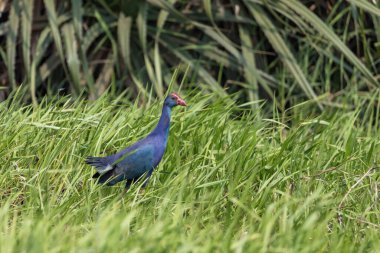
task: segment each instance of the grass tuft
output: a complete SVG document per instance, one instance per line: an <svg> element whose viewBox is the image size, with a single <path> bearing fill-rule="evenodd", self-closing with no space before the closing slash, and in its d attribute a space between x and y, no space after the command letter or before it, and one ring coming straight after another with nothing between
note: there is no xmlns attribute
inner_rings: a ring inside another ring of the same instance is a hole
<svg viewBox="0 0 380 253"><path fill-rule="evenodd" d="M357 110L326 111L317 116L305 105L293 108L291 117L274 113L267 118L256 114L224 100L198 94L189 99L187 109L175 108L167 151L145 192L139 193L140 185L135 185L125 194L123 183L113 187L98 186L91 179L93 169L83 163L87 155L107 155L117 151L149 133L157 122L162 106L156 101L144 109L123 99L112 100L106 94L96 101L86 102L65 97L44 101L36 106L21 106L10 99L0 105L0 165L0 252L126 252L232 252L369 252L379 248L378 232L379 226L378 186L379 170L377 166L379 150L379 132L368 123L359 118L364 116Z"/></svg>

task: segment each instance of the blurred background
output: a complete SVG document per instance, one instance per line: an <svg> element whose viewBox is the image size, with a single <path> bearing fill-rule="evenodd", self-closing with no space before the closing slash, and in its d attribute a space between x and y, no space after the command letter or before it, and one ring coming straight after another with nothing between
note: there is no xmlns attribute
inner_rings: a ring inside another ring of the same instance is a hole
<svg viewBox="0 0 380 253"><path fill-rule="evenodd" d="M321 108L326 106L339 107L341 101L347 99L347 94L365 97L378 91L380 66L380 12L378 0L358 0L343 1L335 0L300 1L290 0L126 0L71 0L0 0L0 102L17 90L21 92L24 102L38 104L42 97L60 94L86 97L94 100L106 91L115 95L124 92L133 101L139 93L142 100L149 97L163 98L170 82L172 89L196 90L205 93L214 93L221 97L231 94L239 94L234 97L240 103L252 102L263 99L281 110L303 101L312 100Z"/></svg>

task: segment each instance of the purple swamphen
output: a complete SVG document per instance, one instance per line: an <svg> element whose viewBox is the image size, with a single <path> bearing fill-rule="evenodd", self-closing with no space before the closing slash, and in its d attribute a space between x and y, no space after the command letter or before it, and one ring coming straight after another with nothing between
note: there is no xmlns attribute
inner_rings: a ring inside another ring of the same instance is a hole
<svg viewBox="0 0 380 253"><path fill-rule="evenodd" d="M128 189L132 183L136 181L145 175L145 180L143 187L147 185L148 180L154 169L158 165L162 158L167 145L168 133L169 133L171 112L172 108L178 105L186 106L186 102L176 93L172 93L165 99L160 119L154 130L147 136L121 151L113 155L105 157L89 157L86 159L86 163L95 167L97 171L92 178L98 178L98 183L107 183L107 185L111 186L121 181L126 180L126 189Z"/></svg>

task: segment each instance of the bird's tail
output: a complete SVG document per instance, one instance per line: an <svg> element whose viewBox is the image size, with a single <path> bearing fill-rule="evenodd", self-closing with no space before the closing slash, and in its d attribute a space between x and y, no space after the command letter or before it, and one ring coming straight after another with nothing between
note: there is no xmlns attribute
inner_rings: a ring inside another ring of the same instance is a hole
<svg viewBox="0 0 380 253"><path fill-rule="evenodd" d="M120 181L124 179L124 175L117 175L119 176L114 175L114 167L107 157L87 157L85 162L90 165L95 167L97 171L93 176L94 179L98 179L98 183L103 184L103 183L107 183L107 185L111 186Z"/></svg>
<svg viewBox="0 0 380 253"><path fill-rule="evenodd" d="M113 169L113 166L112 166L107 158L108 157L87 157L85 161L88 164L95 167L97 171L97 174L94 175L94 178L96 178L100 176L100 174L102 174Z"/></svg>
<svg viewBox="0 0 380 253"><path fill-rule="evenodd" d="M102 175L97 172L94 176L93 174L93 178L99 178L98 181L98 183L102 184L108 182L108 185L113 185L109 183L112 183L112 180L110 180L114 177L113 175L113 171L111 170L103 174Z"/></svg>

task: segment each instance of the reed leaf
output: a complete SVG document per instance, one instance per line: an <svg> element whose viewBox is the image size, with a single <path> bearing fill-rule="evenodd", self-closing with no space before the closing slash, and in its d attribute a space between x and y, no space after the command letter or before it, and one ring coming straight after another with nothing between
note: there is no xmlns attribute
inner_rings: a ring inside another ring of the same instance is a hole
<svg viewBox="0 0 380 253"><path fill-rule="evenodd" d="M247 2L247 6L249 10L262 29L266 36L284 64L289 70L297 81L300 86L308 97L315 100L316 99L316 95L311 85L308 81L301 69L297 63L291 51L286 43L279 33L277 32L276 28L273 24L268 18L265 14L264 10L257 4ZM317 100L316 101L320 108L323 108Z"/></svg>
<svg viewBox="0 0 380 253"><path fill-rule="evenodd" d="M15 71L16 53L17 40L18 36L19 28L19 19L21 15L21 7L20 9L21 0L14 0L12 2L9 17L9 26L7 34L6 42L7 50L6 49L7 55L7 66L8 74L11 85L13 89L16 89L17 84L16 83Z"/></svg>

